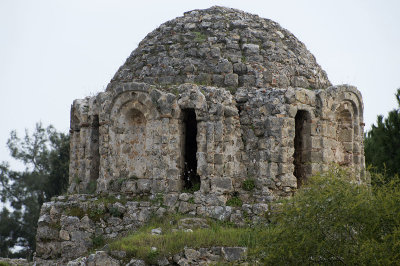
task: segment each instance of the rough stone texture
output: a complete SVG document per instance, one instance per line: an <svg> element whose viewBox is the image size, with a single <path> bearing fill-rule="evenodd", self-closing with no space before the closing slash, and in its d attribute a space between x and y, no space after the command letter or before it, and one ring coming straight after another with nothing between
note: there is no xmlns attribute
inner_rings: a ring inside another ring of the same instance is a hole
<svg viewBox="0 0 400 266"><path fill-rule="evenodd" d="M113 239L126 234L146 224L152 214L163 208L168 213L177 213L176 205L188 202L179 200L178 198L186 199L183 193L176 196L177 204L164 208L163 207L165 200L155 201L140 200L127 197L119 200L108 195L106 199L95 195L79 195L62 196L55 198L50 202L43 204L40 215L38 227L41 231L45 229L50 228L56 232L52 235L37 234L37 240L36 261L44 265L46 261L51 265L56 262L62 264L84 255L92 248L94 239L100 236L104 239ZM201 216L230 221L241 225L244 215L253 223L268 222L263 218L269 210L267 204L246 204L241 207L236 207L213 205L206 205L205 200L197 203L192 203L192 216ZM196 217L189 217L178 220L177 230L188 230L209 227L207 219ZM114 258L125 257L123 253L112 253ZM162 234L161 228L154 228L151 233ZM114 206L126 206L118 213ZM59 214L51 219L49 214L55 211Z"/></svg>
<svg viewBox="0 0 400 266"><path fill-rule="evenodd" d="M0 256L0 265L20 266L28 266L33 264L34 263L30 263L25 259L17 259L1 258Z"/></svg>
<svg viewBox="0 0 400 266"><path fill-rule="evenodd" d="M157 264L151 264L160 266L169 265L212 265L220 263L227 263L237 265L249 265L245 262L247 258L247 248L243 247L211 247L209 248L201 248L199 249L185 248L184 251L168 258L164 257L157 260ZM97 251L97 252L86 257L80 257L67 263L68 266L97 266L110 265L143 266L148 265L145 261L133 258L127 263L123 263L123 259L119 260L110 256L110 255L103 251Z"/></svg>
<svg viewBox="0 0 400 266"><path fill-rule="evenodd" d="M348 85L333 86L323 90L313 90L298 88L276 89L238 88L234 95L227 89L185 83L176 87L177 95L162 91L143 83L127 83L115 90L102 93L95 97L75 101L72 108L71 137L70 193L85 192L90 184L97 185L97 192L129 193L135 195L163 193L176 193L182 190L184 132L182 110L189 108L195 109L197 124L197 170L201 183L200 192L204 194L226 195L235 191L247 194L241 189L244 179L255 179L256 189L248 195L262 202L277 196L291 195L297 187L299 179L325 169L333 162L351 167L358 176L364 168L363 141L363 107L361 95L356 88ZM92 117L99 117L99 139L97 156L86 149L93 140L89 137L94 129L87 121L96 120ZM194 209L191 203L183 203L178 207L185 213ZM301 124L302 132L298 134L301 140L296 141L296 124ZM301 112L305 118L296 122L296 116ZM93 168L98 169L96 180L91 172Z"/></svg>
<svg viewBox="0 0 400 266"><path fill-rule="evenodd" d="M348 85L332 86L313 56L294 36L274 22L237 10L219 7L203 10L195 10L162 25L146 37L118 71L105 91L94 96L74 101L71 110L69 189L70 196L63 196L43 205L39 221L37 239L37 261L51 260L66 262L84 254L91 249L93 238L102 235L107 239L116 238L146 223L153 214L160 216L176 212L228 221L241 225L249 221L253 223L265 222L271 201L277 198L292 195L311 175L328 168L332 162L351 168L358 182L364 182L363 124L363 104L361 94L355 87ZM190 171L200 182L198 191L188 193L185 189L186 183L188 143L195 166ZM99 200L94 195L107 195L113 194L118 200L109 204ZM238 257L236 250L219 251L226 260ZM241 207L226 206L236 197L244 203ZM186 138L191 130L196 133L190 143ZM182 257L174 263L185 265L188 259ZM187 109L194 114L189 128Z"/></svg>
<svg viewBox="0 0 400 266"><path fill-rule="evenodd" d="M112 90L126 82L139 81L158 85L165 87L172 84L193 83L223 87L232 87L245 86L262 88L267 87L287 88L288 86L318 89L326 88L331 85L326 74L316 62L315 58L295 36L275 22L235 9L215 6L208 9L186 12L183 17L179 17L165 23L149 34L130 55L123 66L118 70L106 90Z"/></svg>

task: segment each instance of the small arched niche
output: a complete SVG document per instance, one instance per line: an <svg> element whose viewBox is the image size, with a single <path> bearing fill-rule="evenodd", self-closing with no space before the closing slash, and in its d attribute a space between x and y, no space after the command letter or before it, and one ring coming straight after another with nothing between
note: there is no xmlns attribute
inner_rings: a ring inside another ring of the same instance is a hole
<svg viewBox="0 0 400 266"><path fill-rule="evenodd" d="M146 171L145 155L146 145L146 119L143 113L138 109L130 107L126 107L121 110L122 115L120 118L117 129L118 134L117 135L117 148L119 160L118 159L119 169L124 169L122 177L131 177L133 176L143 178Z"/></svg>
<svg viewBox="0 0 400 266"><path fill-rule="evenodd" d="M146 120L142 112L136 109L132 108L133 109L129 109L125 114L125 123L130 127L135 126L139 126L139 127L147 125L146 124Z"/></svg>
<svg viewBox="0 0 400 266"><path fill-rule="evenodd" d="M311 117L309 112L305 110L298 110L295 117L295 127L294 150L294 175L297 180L297 188L301 187L311 173L311 163L310 165L311 157Z"/></svg>
<svg viewBox="0 0 400 266"><path fill-rule="evenodd" d="M354 135L353 116L351 110L351 103L344 102L338 107L336 111L336 138L338 145L336 149L335 156L336 161L339 165L346 166L350 166L353 162L353 147Z"/></svg>

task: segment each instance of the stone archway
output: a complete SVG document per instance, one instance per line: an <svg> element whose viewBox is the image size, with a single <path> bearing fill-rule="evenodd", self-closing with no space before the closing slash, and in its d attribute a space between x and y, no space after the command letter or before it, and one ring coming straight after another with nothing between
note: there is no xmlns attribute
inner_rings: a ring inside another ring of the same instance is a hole
<svg viewBox="0 0 400 266"><path fill-rule="evenodd" d="M311 166L310 162L311 158L311 117L309 112L304 110L298 110L298 111L295 117L295 127L294 150L294 175L297 180L297 188L301 187L304 183L311 173Z"/></svg>
<svg viewBox="0 0 400 266"><path fill-rule="evenodd" d="M116 139L115 139L117 155L118 158L117 163L119 169L124 169L124 171L120 173L120 177L126 178L133 176L143 178L146 171L145 155L146 147L146 127L147 121L143 113L139 110L129 105L125 105L120 111L120 116L116 128Z"/></svg>

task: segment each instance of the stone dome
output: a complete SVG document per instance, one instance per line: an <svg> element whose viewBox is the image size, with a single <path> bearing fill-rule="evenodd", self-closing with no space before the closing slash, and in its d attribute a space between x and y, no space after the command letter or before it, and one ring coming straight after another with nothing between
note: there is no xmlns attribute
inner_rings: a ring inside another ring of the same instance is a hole
<svg viewBox="0 0 400 266"><path fill-rule="evenodd" d="M215 6L207 9L187 12L182 16L166 22L145 37L116 73L107 88L109 90L122 83L135 81L156 85L162 89L167 89L173 85L185 83L190 83L234 89L238 87L277 88L299 87L313 89L325 89L331 85L325 72L317 63L315 58L295 36L275 22L255 15L238 10L224 7Z"/></svg>

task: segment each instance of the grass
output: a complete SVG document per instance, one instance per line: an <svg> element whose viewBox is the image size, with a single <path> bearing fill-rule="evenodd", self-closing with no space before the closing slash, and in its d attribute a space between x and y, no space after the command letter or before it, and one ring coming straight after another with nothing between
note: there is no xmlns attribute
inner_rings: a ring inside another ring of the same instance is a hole
<svg viewBox="0 0 400 266"><path fill-rule="evenodd" d="M81 208L77 207L72 207L65 210L65 215L70 216L75 216L79 218L80 219L85 216L86 212Z"/></svg>
<svg viewBox="0 0 400 266"><path fill-rule="evenodd" d="M238 227L228 222L224 222L208 220L210 227L201 229L193 229L193 232L185 232L181 230L173 230L176 226L178 220L185 217L180 215L174 215L164 219L155 218L147 225L130 235L110 243L111 250L122 250L126 252L129 260L132 257L143 259L148 263L152 263L159 258L176 254L184 250L185 247L195 248L219 246L240 246L249 248L249 253L256 254L256 247L261 246L264 239L269 230L267 227ZM162 228L162 235L152 235L150 230L158 227ZM156 247L156 253L151 247Z"/></svg>
<svg viewBox="0 0 400 266"><path fill-rule="evenodd" d="M95 204L99 204L102 203L106 205L107 204L113 204L117 202L119 202L124 205L128 201L125 196L126 195L121 195L120 198L118 198L113 195L110 195L106 196L98 197L96 201L94 201Z"/></svg>

